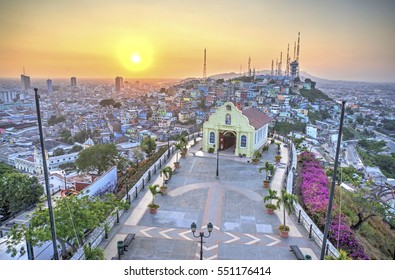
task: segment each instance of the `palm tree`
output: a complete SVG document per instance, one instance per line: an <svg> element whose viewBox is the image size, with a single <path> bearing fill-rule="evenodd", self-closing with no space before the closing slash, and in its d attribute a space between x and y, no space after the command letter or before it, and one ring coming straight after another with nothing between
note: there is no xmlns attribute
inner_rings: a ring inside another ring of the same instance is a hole
<svg viewBox="0 0 395 280"><path fill-rule="evenodd" d="M288 232L289 231L289 227L286 224L286 211L290 214L293 212L294 208L293 206L294 202L297 202L297 198L295 195L288 193L284 190L281 191L281 195L279 198L277 202L277 207L283 206L283 216L284 222L283 224L279 226L280 231L284 231Z"/></svg>
<svg viewBox="0 0 395 280"><path fill-rule="evenodd" d="M275 200L277 200L280 198L277 195L277 191L269 189L268 192L269 190L268 196L267 194L264 198L264 202L269 201L271 202L265 205L265 206L267 210L268 214L272 214L275 212L273 211L277 209L277 206L272 203L274 199Z"/></svg>
<svg viewBox="0 0 395 280"><path fill-rule="evenodd" d="M176 168L180 167L179 166L179 160L178 155L179 151L181 151L182 150L184 146L182 144L178 143L174 145L176 146L175 147L177 151L176 156L176 162L174 163Z"/></svg>
<svg viewBox="0 0 395 280"><path fill-rule="evenodd" d="M269 174L272 174L275 168L275 166L269 162L267 161L266 161L264 166L259 169L260 174L264 169L266 174L266 180L265 178L264 183L269 184L270 182L269 178ZM268 188L268 185L267 186Z"/></svg>
<svg viewBox="0 0 395 280"><path fill-rule="evenodd" d="M160 172L160 176L162 177L163 175L163 186L165 183L165 181L169 180L171 178L172 174L172 172L173 172L171 167L169 166L164 167Z"/></svg>
<svg viewBox="0 0 395 280"><path fill-rule="evenodd" d="M281 199L277 196L277 192L278 191L274 190L269 189L268 192L268 196L267 194L264 198L264 202L269 201L271 202L268 204L273 204L272 202L273 200L277 200Z"/></svg>
<svg viewBox="0 0 395 280"><path fill-rule="evenodd" d="M150 208L150 212L154 215L159 207L159 206L157 203L156 205L154 200L156 195L161 194L163 197L163 193L160 190L160 189L159 185L151 185L147 187L150 191L152 195L152 199L150 203L149 205L148 203L148 208Z"/></svg>
<svg viewBox="0 0 395 280"><path fill-rule="evenodd" d="M179 135L178 139L177 140L180 145L181 143L182 149L185 149L188 143L188 141L185 137L184 135Z"/></svg>

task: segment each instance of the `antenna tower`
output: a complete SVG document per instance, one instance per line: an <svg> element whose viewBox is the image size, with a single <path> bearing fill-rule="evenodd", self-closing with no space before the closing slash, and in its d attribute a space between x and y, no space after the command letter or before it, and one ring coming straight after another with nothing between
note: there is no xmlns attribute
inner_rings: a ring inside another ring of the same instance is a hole
<svg viewBox="0 0 395 280"><path fill-rule="evenodd" d="M272 58L271 69L271 76L273 76L274 72L273 74L274 68L273 70L274 66L274 61Z"/></svg>
<svg viewBox="0 0 395 280"><path fill-rule="evenodd" d="M251 77L251 57L249 57L248 62L248 76Z"/></svg>
<svg viewBox="0 0 395 280"><path fill-rule="evenodd" d="M289 76L289 65L290 61L289 52L289 45L288 43L287 53L286 68L286 76Z"/></svg>
<svg viewBox="0 0 395 280"><path fill-rule="evenodd" d="M300 46L300 32L298 32L298 37L297 52L296 60L298 63L297 75L299 78L299 72L300 66L299 62Z"/></svg>
<svg viewBox="0 0 395 280"><path fill-rule="evenodd" d="M280 77L282 74L282 52L280 52L280 56L279 69L279 73L278 73Z"/></svg>
<svg viewBox="0 0 395 280"><path fill-rule="evenodd" d="M206 68L206 49L204 49L204 64L203 75L203 79L204 79L208 78L205 76L207 75Z"/></svg>

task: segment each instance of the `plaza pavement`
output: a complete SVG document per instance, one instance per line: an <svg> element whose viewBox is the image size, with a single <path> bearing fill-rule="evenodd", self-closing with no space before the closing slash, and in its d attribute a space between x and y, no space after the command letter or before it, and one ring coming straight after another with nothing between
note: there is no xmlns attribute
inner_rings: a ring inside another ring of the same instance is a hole
<svg viewBox="0 0 395 280"><path fill-rule="evenodd" d="M290 228L289 238L281 238L277 228L282 222L282 210L276 210L274 215L267 214L262 200L268 191L261 186L265 174L258 171L266 160L273 162L277 149L275 144L270 145L268 152L263 153L261 161L258 165L249 162L249 158L242 158L232 155L232 151L220 151L219 156L219 178L216 178L217 155L201 152L199 143L188 150L187 158L180 160L181 165L169 182L166 196L157 196L154 201L161 206L156 215L150 214L147 207L152 197L147 189L139 193L139 197L132 202L132 208L123 214L110 233L109 238L101 242L100 247L104 248L105 258L110 259L117 256L117 241L124 239L128 233L135 233L136 237L122 256L122 260L137 259L166 259L177 260L200 259L200 239L193 237L190 227L193 221L197 224L196 234L203 230L207 234L207 225L210 221L215 227L210 237L204 240L203 253L204 259L233 260L292 260L296 258L288 245L297 244L303 253L312 256L312 259L319 259L320 250L316 243L308 238L308 232L298 223L295 215L287 216L287 224ZM283 186L288 158L288 150L282 144L281 149L282 160L277 167L270 187L280 193ZM162 178L158 174L152 178L150 184L162 184ZM173 167L175 156L166 164Z"/></svg>

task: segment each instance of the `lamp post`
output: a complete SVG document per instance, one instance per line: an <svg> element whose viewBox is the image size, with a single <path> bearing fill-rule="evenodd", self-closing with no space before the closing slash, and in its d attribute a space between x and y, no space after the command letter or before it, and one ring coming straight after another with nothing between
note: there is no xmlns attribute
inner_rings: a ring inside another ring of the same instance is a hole
<svg viewBox="0 0 395 280"><path fill-rule="evenodd" d="M200 241L198 241L200 244L200 260L203 260L203 242L203 238L207 238L210 237L211 233L213 229L213 226L211 222L209 222L207 226L208 233L207 237L205 234L204 236L204 232L200 232L199 235L195 235L196 229L196 224L193 222L191 225L191 230L195 238L200 238Z"/></svg>
<svg viewBox="0 0 395 280"><path fill-rule="evenodd" d="M217 148L217 155L216 170L216 179L219 179L219 148ZM213 146L215 150L216 146L216 145L214 144Z"/></svg>
<svg viewBox="0 0 395 280"><path fill-rule="evenodd" d="M167 140L168 144L167 142L168 146L168 154L167 155L169 159L170 155L170 149L169 140L170 130L168 130L167 133Z"/></svg>
<svg viewBox="0 0 395 280"><path fill-rule="evenodd" d="M45 152L44 140L42 128L40 108L38 89L34 88L35 93L35 97L36 109L38 123L40 142L42 156L43 168L44 177L48 208L49 215L52 240L54 253L53 257L54 261L59 259L57 247L57 236L56 232L54 215L53 211L50 191L49 186L49 181L47 163Z"/></svg>
<svg viewBox="0 0 395 280"><path fill-rule="evenodd" d="M128 171L127 173L128 169L126 166L126 169L124 171L125 178L126 190L126 199L129 204L130 204L130 198L129 194L128 179L127 180Z"/></svg>
<svg viewBox="0 0 395 280"><path fill-rule="evenodd" d="M330 193L327 211L326 216L326 221L324 231L323 241L321 249L321 254L320 259L324 261L326 245L330 226L331 216L332 206L334 195L335 186L336 180L337 170L339 159L339 155L341 143L343 124L345 108L345 105L346 101L342 101L342 105L338 135L336 152L335 157L334 172L333 170L332 184L330 189Z"/></svg>
<svg viewBox="0 0 395 280"><path fill-rule="evenodd" d="M65 171L62 171L64 178L64 190L68 189L67 188L66 173Z"/></svg>

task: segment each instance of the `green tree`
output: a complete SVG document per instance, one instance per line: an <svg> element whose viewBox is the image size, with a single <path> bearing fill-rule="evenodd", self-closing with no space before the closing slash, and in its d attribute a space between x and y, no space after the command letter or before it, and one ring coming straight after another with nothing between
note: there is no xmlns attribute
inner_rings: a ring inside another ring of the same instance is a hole
<svg viewBox="0 0 395 280"><path fill-rule="evenodd" d="M139 163L144 159L144 155L140 148L134 148L132 154L134 164L135 163L136 169L137 171L139 167Z"/></svg>
<svg viewBox="0 0 395 280"><path fill-rule="evenodd" d="M53 151L53 156L58 156L66 154L65 153L63 149L62 148L58 148Z"/></svg>
<svg viewBox="0 0 395 280"><path fill-rule="evenodd" d="M70 131L68 130L64 130L60 132L60 135L62 139L62 141L70 144L73 142L72 136Z"/></svg>
<svg viewBox="0 0 395 280"><path fill-rule="evenodd" d="M121 157L118 152L116 148L115 144L101 144L99 145L95 145L87 148L80 152L76 161L77 170L79 171L93 173L91 172L95 172L99 175L106 171L111 167L118 164L121 159Z"/></svg>
<svg viewBox="0 0 395 280"><path fill-rule="evenodd" d="M264 198L264 202L268 201L270 202L268 203L273 205L273 208L277 208L278 207L273 204L273 200L279 200L279 197L277 196L277 192L278 191L269 189L268 192L268 196L267 194Z"/></svg>
<svg viewBox="0 0 395 280"><path fill-rule="evenodd" d="M66 120L64 116L55 117L57 116L53 115L52 115L48 121L47 122L48 126L50 126L60 123L67 121Z"/></svg>
<svg viewBox="0 0 395 280"><path fill-rule="evenodd" d="M16 170L11 166L0 162L0 176L4 175L3 174L16 172Z"/></svg>
<svg viewBox="0 0 395 280"><path fill-rule="evenodd" d="M113 107L119 109L122 105L122 103L118 102L117 102L113 104Z"/></svg>
<svg viewBox="0 0 395 280"><path fill-rule="evenodd" d="M66 163L61 164L60 163L59 168L67 172L68 171L76 170L76 166L74 162L68 162Z"/></svg>
<svg viewBox="0 0 395 280"><path fill-rule="evenodd" d="M297 201L297 197L295 195L288 193L284 190L281 191L281 195L278 199L277 201L277 205L278 209L282 204L283 208L283 219L284 223L279 227L282 227L285 231L289 230L289 228L286 224L286 213L287 211L289 215L290 214L292 213L294 209L293 204Z"/></svg>
<svg viewBox="0 0 395 280"><path fill-rule="evenodd" d="M358 220L351 221L354 223L349 227L354 230L358 230L362 225L364 223L369 219L375 216L380 216L385 217L389 212L389 206L386 204L381 202L381 198L377 195L377 191L369 189L369 190L361 188L355 192L350 195L354 203L354 210L357 215Z"/></svg>
<svg viewBox="0 0 395 280"><path fill-rule="evenodd" d="M104 260L104 251L103 249L98 247L91 249L88 244L86 244L84 245L84 249L85 259L88 260Z"/></svg>
<svg viewBox="0 0 395 280"><path fill-rule="evenodd" d="M73 138L73 142L75 142L84 143L90 136L90 131L88 130L82 130L75 134L75 136Z"/></svg>
<svg viewBox="0 0 395 280"><path fill-rule="evenodd" d="M67 152L69 153L73 153L78 152L84 149L83 148L83 147L79 145L75 145Z"/></svg>
<svg viewBox="0 0 395 280"><path fill-rule="evenodd" d="M0 176L0 214L5 216L10 213L16 213L38 202L40 197L44 192L43 186L39 184L37 177L30 177L26 175L16 172L8 172L10 173L5 173Z"/></svg>
<svg viewBox="0 0 395 280"><path fill-rule="evenodd" d="M115 102L113 98L112 100L111 98L109 99L104 99L99 102L99 103L102 107L113 106Z"/></svg>
<svg viewBox="0 0 395 280"><path fill-rule="evenodd" d="M146 136L141 142L140 147L141 149L148 157L150 159L152 154L155 152L157 146L155 140L149 136Z"/></svg>
<svg viewBox="0 0 395 280"><path fill-rule="evenodd" d="M269 177L270 173L271 175L275 168L275 166L274 165L267 161L266 161L263 167L259 168L259 169L260 174L264 169L265 171L266 177L265 181L268 182L270 182Z"/></svg>
<svg viewBox="0 0 395 280"><path fill-rule="evenodd" d="M68 245L74 253L78 247L83 245L86 232L90 231L101 225L109 215L119 208L125 208L124 202L116 201L114 194L107 194L101 198L97 197L81 196L72 196L57 199L53 210L54 214L55 225L57 232L57 240L61 247L63 254L66 254ZM49 215L47 209L36 209L32 215L30 221L30 226L21 225L11 230L10 236L7 242L9 252L14 256L18 255L17 247L24 239L29 240L33 246L39 246L52 239L51 230L49 226ZM19 252L23 254L24 250Z"/></svg>
<svg viewBox="0 0 395 280"><path fill-rule="evenodd" d="M161 194L163 197L163 193L160 190L160 189L159 185L149 185L148 188L150 191L152 195L152 199L149 205L148 206L148 207L152 207L159 208L159 205L155 204L155 196Z"/></svg>

